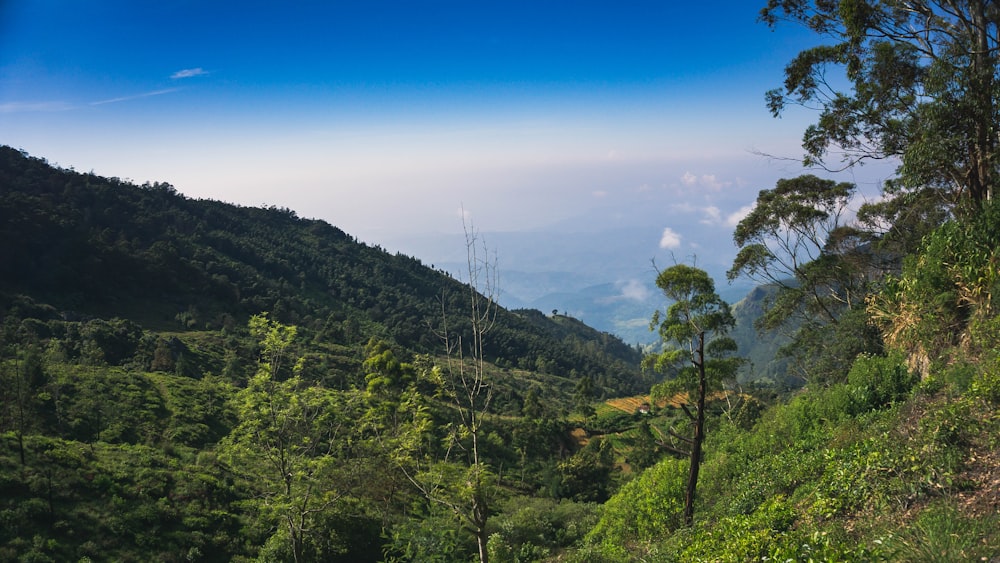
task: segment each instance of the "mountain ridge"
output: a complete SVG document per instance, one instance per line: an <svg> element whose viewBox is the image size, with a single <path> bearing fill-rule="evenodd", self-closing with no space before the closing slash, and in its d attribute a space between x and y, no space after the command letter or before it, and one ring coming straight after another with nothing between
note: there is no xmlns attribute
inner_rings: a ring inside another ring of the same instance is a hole
<svg viewBox="0 0 1000 563"><path fill-rule="evenodd" d="M138 186L122 180L55 168L45 161L9 147L0 148L0 184L6 187L0 206L0 236L20 243L0 249L0 289L9 296L22 295L71 315L127 318L145 327L163 330L219 329L265 310L279 321L341 336L358 346L371 337L387 339L415 352L436 353L442 348L435 331L444 310L451 325L468 330L463 321L466 286L446 272L425 266L419 259L365 244L323 220L300 218L290 209L245 207L212 200L193 200L163 182ZM521 368L533 368L540 359L556 375L588 375L609 384L608 392L632 392L647 384L638 373L640 353L614 336L579 326L575 341L554 337L556 325L544 316L531 322L503 308L485 353ZM580 342L599 341L598 349L581 346Z"/></svg>

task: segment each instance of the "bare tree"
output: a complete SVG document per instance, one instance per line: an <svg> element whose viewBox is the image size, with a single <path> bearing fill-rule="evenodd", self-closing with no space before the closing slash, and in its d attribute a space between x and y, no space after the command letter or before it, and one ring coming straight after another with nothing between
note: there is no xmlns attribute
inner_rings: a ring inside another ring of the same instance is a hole
<svg viewBox="0 0 1000 563"><path fill-rule="evenodd" d="M434 460L428 459L399 464L409 480L429 501L444 506L459 518L472 532L476 538L480 562L486 563L488 559L486 527L494 500L498 493L499 476L485 459L481 443L484 425L489 414L494 393L485 358L486 337L495 325L498 308L498 272L495 254L491 254L471 223L463 221L467 255L467 276L465 302L468 325L454 328L449 324L447 300L442 296L441 305L442 325L435 331L442 340L447 356L444 373L439 374L442 393L451 405L457 419L448 428L443 455Z"/></svg>

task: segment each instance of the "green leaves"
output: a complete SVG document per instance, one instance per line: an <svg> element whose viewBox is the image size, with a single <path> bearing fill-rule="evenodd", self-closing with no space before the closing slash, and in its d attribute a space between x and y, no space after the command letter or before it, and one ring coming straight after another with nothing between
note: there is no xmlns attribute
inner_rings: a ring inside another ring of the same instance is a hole
<svg viewBox="0 0 1000 563"><path fill-rule="evenodd" d="M270 376L277 377L285 354L297 334L297 326L284 325L276 321L269 319L267 313L262 313L254 316L249 320L248 327L251 334L257 340L261 350L261 365L267 369Z"/></svg>
<svg viewBox="0 0 1000 563"><path fill-rule="evenodd" d="M687 469L686 462L670 459L666 459L645 471L636 479L629 482L604 505L599 522L587 536L588 541L606 548L610 552L620 554L621 547L641 542L648 542L662 537L667 533L682 526L681 514L684 504L684 486Z"/></svg>
<svg viewBox="0 0 1000 563"><path fill-rule="evenodd" d="M222 457L233 471L259 492L259 497L246 502L262 522L278 530L270 539L265 550L284 553L283 557L299 561L325 548L332 531L317 524L336 513L338 501L347 495L347 486L350 480L349 431L360 414L350 395L305 383L297 374L281 382L274 379L286 352L291 347L296 331L295 327L281 324L261 315L251 318L250 331L258 338L262 353L257 371L235 398L237 424L221 444Z"/></svg>
<svg viewBox="0 0 1000 563"><path fill-rule="evenodd" d="M803 140L804 164L842 170L872 159L900 158L899 179L908 189L919 190L931 187L946 195L951 204L967 200L976 209L991 198L998 175L995 164L1000 147L995 135L1000 119L996 98L1000 30L991 1L983 0L957 3L938 0L919 0L911 2L862 0L770 0L761 13L761 20L773 27L780 21L791 21L807 27L831 43L803 50L786 66L784 87L767 93L767 108L778 117L790 103L819 110L818 121L807 128ZM830 71L842 69L850 87L845 89ZM842 163L833 167L825 162L829 155L837 155Z"/></svg>
<svg viewBox="0 0 1000 563"><path fill-rule="evenodd" d="M662 341L668 346L662 352L646 356L643 366L661 373L670 373L687 390L693 392L697 385L697 371L686 370L684 366L696 366L704 362L706 357L722 357L735 351L735 342L731 339L705 338L724 334L736 324L728 305L715 293L713 280L705 271L681 263L659 273L656 282L664 296L674 302L667 308L665 316L659 311L654 313L651 325L657 327ZM713 382L734 375L726 369L726 373L713 374ZM702 349L706 339L709 345Z"/></svg>
<svg viewBox="0 0 1000 563"><path fill-rule="evenodd" d="M878 254L871 251L870 242L876 238L873 234L855 225L842 223L842 219L856 190L853 184L825 179L812 175L803 175L795 178L779 180L773 189L760 191L754 208L737 226L734 232L734 242L740 249L727 275L730 280L743 276L777 289L766 301L764 313L755 324L759 330L774 330L783 326L793 328L798 341L825 326L837 324L846 311L863 305L870 279L878 273ZM803 374L813 378L815 358L803 357ZM794 355L803 347L787 348Z"/></svg>
<svg viewBox="0 0 1000 563"><path fill-rule="evenodd" d="M684 343L698 333L723 330L733 325L733 320L726 303L719 298L714 289L714 282L705 271L680 263L659 273L656 283L666 298L674 302L668 307L666 317L659 323L659 332L664 341ZM661 319L657 312L654 316L654 322Z"/></svg>

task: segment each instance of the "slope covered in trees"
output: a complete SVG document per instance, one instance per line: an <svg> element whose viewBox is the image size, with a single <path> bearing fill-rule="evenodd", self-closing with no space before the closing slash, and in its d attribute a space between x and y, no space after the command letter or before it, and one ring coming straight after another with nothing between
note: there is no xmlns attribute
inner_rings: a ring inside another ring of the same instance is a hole
<svg viewBox="0 0 1000 563"><path fill-rule="evenodd" d="M124 181L57 169L8 147L0 148L0 184L5 189L0 204L0 236L11 243L0 248L0 286L9 310L12 296L24 296L59 313L108 319L118 317L155 330L217 330L243 323L250 316L267 310L275 319L323 334L327 340L356 348L375 335L415 352L438 353L442 346L434 331L442 324L442 307L452 326L461 326L464 294L461 283L411 257L391 254L360 242L323 221L300 219L289 209L240 207L215 201L188 199L166 184L135 186ZM583 328L576 339L566 339L558 323L529 311L514 313L501 311L486 357L510 366L533 370L541 363L553 375L589 375L607 382L607 392L636 391L638 353L615 337Z"/></svg>
<svg viewBox="0 0 1000 563"><path fill-rule="evenodd" d="M478 325L468 311L471 286L409 258L363 244L322 221L300 219L288 210L249 208L186 198L166 184L142 185L63 170L7 147L0 152L0 301L0 560L219 560L372 561L384 558L455 560L482 552L498 518L512 517L531 497L547 519L593 521L595 506L615 486L610 463L604 463L599 483L571 435L575 392L585 381L589 399L646 391L651 381L639 370L639 351L571 319L491 308L488 323ZM547 549L563 548L582 537L577 534L549 533ZM468 521L479 522L476 535L466 531ZM479 347L466 347L478 335Z"/></svg>
<svg viewBox="0 0 1000 563"><path fill-rule="evenodd" d="M1000 290L1000 206L997 202L997 81L1000 76L1000 21L995 3L984 1L768 0L759 15L771 27L791 22L815 32L820 44L803 51L786 66L784 86L767 93L768 106L777 117L791 104L817 109L818 120L803 133L804 164L814 169L845 170L871 159L892 159L900 165L878 199L848 213L856 186L805 174L760 191L754 208L733 233L739 252L729 276L747 276L766 284L758 326L787 331L787 369L807 383L805 389L765 410L750 400L717 409L706 442L695 522L684 518L683 482L690 465L683 459L663 460L613 495L577 555L581 561L987 561L1000 557L1000 454L1000 377L1000 318L991 295Z"/></svg>
<svg viewBox="0 0 1000 563"><path fill-rule="evenodd" d="M886 277L860 312L878 327L885 349L877 354L856 354L846 361L851 367L840 372L824 365L821 378L809 381L805 389L763 411L755 401L717 408L711 421L699 486L698 517L692 525L683 522L685 460L667 459L651 467L612 496L578 554L579 560L752 561L953 561L990 560L1000 555L1000 498L996 495L1000 476L1000 330L1000 320L990 297L998 288L996 232L1000 232L1000 207L993 201L973 220L948 222L932 232L915 255L906 258L900 274ZM826 345L837 350L853 337L841 331L825 332Z"/></svg>

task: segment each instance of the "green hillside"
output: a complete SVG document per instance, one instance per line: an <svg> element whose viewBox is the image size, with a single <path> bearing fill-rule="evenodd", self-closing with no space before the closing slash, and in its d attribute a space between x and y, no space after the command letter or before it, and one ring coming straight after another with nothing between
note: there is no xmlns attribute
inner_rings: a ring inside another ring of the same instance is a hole
<svg viewBox="0 0 1000 563"><path fill-rule="evenodd" d="M740 381L767 384L785 389L801 387L802 381L790 373L788 359L780 356L781 348L792 340L787 333L790 328L767 331L762 331L757 325L760 318L764 315L768 302L775 294L776 289L772 286L759 286L733 305L732 312L736 322L730 334L736 342L741 355L747 360L740 370Z"/></svg>
<svg viewBox="0 0 1000 563"><path fill-rule="evenodd" d="M692 521L683 522L689 459L682 455L695 408L694 391L670 386L677 369L656 375L639 369L639 351L571 317L531 310L484 312L484 295L414 259L360 243L324 222L299 218L287 210L248 208L186 198L166 185L140 185L59 169L6 147L0 156L0 271L0 560L21 561L613 561L979 561L1000 557L1000 377L1000 319L990 295L999 288L1000 207L993 203L931 229L894 275L870 276L870 267L849 268L858 253L827 253L823 267L863 284L863 297L845 306L843 277L825 285L761 286L732 308L732 337L747 372L717 381L705 404L705 439ZM777 302L809 314L810 298L837 314L796 333L795 320L782 326L795 338L763 338L752 325ZM774 355L785 345L799 347L795 379Z"/></svg>
<svg viewBox="0 0 1000 563"><path fill-rule="evenodd" d="M385 556L421 559L428 552L465 553L475 549L475 536L464 532L448 502L462 504L461 474L472 470L485 476L481 486L493 514L535 495L579 518L589 518L612 485L608 473L596 498L583 475L587 462L564 463L578 454L567 418L582 380L592 400L646 391L651 381L639 369L640 352L613 337L568 318L547 316L535 310L496 310L488 330L480 331L469 311L469 286L414 259L362 243L325 222L299 218L289 210L252 208L187 198L166 184L142 185L57 168L6 146L0 152L0 390L0 560L287 560L378 560ZM420 484L445 492L423 494ZM453 347L450 355L441 336L447 334ZM568 546L580 534L557 540ZM467 346L482 335L482 348Z"/></svg>
<svg viewBox="0 0 1000 563"><path fill-rule="evenodd" d="M324 221L301 219L288 209L240 207L216 201L188 199L166 184L135 186L123 181L52 168L44 161L5 147L0 150L0 184L5 188L0 204L0 234L7 243L0 250L0 288L9 304L15 295L51 307L54 315L126 319L153 331L218 330L245 322L250 315L268 311L274 319L319 333L325 339L346 346L362 346L372 337L386 339L414 352L439 353L442 345L435 333L442 323L442 301L451 326L463 324L464 284L422 264L419 260L363 244ZM533 369L540 358L554 375L588 375L606 382L609 392L637 392L638 353L618 339L580 326L575 338L567 339L558 324L540 316L501 311L486 351L487 358L524 369Z"/></svg>

